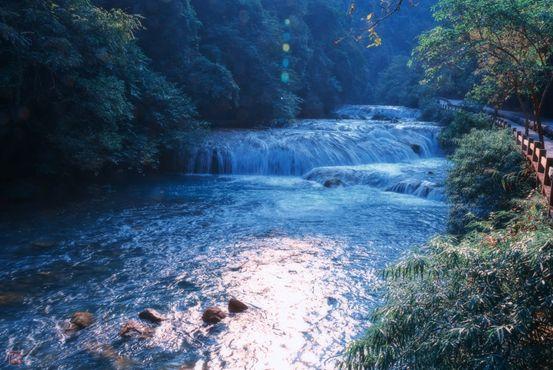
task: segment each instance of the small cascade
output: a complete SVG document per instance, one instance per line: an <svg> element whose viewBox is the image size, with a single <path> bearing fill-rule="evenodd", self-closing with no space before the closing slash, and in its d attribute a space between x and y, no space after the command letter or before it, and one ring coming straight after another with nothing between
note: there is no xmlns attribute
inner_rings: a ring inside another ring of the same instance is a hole
<svg viewBox="0 0 553 370"><path fill-rule="evenodd" d="M435 183L429 181L423 180L410 179L401 181L387 188L386 187L386 191L395 192L397 193L414 195L419 197L439 201L445 200L445 196L444 194L443 187L439 186Z"/></svg>
<svg viewBox="0 0 553 370"><path fill-rule="evenodd" d="M443 185L448 165L445 159L436 158L404 163L381 163L357 166L318 167L304 175L304 179L316 182L322 185L330 181L336 181L344 186L350 186L363 185L378 188L386 191L412 195L423 198L440 201L445 199Z"/></svg>
<svg viewBox="0 0 553 370"><path fill-rule="evenodd" d="M409 161L436 156L439 152L436 138L440 128L431 124L411 121L394 123L386 123L363 120L300 120L284 128L261 130L222 130L211 133L195 146L184 153L186 173L207 174L275 175L300 176L317 167L358 165L372 163L392 163Z"/></svg>
<svg viewBox="0 0 553 370"><path fill-rule="evenodd" d="M370 120L393 121L414 121L420 118L421 114L419 110L404 107L396 106L366 105L345 105L335 111L336 117L344 119L359 119Z"/></svg>

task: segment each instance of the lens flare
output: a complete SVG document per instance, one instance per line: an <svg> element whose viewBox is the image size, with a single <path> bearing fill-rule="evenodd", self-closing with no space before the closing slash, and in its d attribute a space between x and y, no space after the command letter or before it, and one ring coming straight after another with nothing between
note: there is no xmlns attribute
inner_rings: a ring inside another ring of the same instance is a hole
<svg viewBox="0 0 553 370"><path fill-rule="evenodd" d="M284 58L282 62L282 66L285 68L288 68L290 65L290 60L288 58Z"/></svg>

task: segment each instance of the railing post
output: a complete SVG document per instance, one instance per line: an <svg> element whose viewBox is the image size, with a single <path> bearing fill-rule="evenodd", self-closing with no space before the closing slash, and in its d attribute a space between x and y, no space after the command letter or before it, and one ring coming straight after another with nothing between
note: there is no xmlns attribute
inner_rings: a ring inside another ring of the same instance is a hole
<svg viewBox="0 0 553 370"><path fill-rule="evenodd" d="M527 143L526 145L527 140L524 135L521 135L521 147L524 155L525 154L527 153Z"/></svg>
<svg viewBox="0 0 553 370"><path fill-rule="evenodd" d="M545 164L547 160L547 153L546 149L540 148L538 151L538 172L541 173L545 174Z"/></svg>
<svg viewBox="0 0 553 370"><path fill-rule="evenodd" d="M540 152L539 152L543 147L542 143L540 142L535 142L533 151L532 160L534 162L539 162L540 158Z"/></svg>
<svg viewBox="0 0 553 370"><path fill-rule="evenodd" d="M553 208L553 186L551 186L552 179L553 175L553 170L550 166L549 172L545 174L545 178L548 178L549 180L550 191L549 192L549 199L547 199L549 207L549 214L551 217L551 212Z"/></svg>
<svg viewBox="0 0 553 370"><path fill-rule="evenodd" d="M550 186L552 185L551 180L551 175L553 163L553 158L547 158L545 165L544 172L544 185L546 186ZM553 193L553 188L552 191Z"/></svg>
<svg viewBox="0 0 553 370"><path fill-rule="evenodd" d="M533 153L532 154L533 150L534 139L530 138L528 138L528 144L526 150L526 155L531 157Z"/></svg>

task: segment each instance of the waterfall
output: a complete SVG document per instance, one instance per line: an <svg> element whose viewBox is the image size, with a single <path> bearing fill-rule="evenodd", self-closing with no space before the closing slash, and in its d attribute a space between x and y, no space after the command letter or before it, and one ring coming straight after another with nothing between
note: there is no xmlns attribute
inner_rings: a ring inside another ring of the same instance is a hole
<svg viewBox="0 0 553 370"><path fill-rule="evenodd" d="M250 175L279 176L301 176L306 180L322 184L337 184L344 187L361 185L379 188L384 191L408 194L434 200L444 200L443 185L448 165L440 150L436 140L441 128L434 123L416 121L420 115L419 111L409 108L385 106L350 106L341 107L336 112L337 119L297 120L283 127L266 129L238 129L216 130L203 137L183 154L185 173L193 174Z"/></svg>
<svg viewBox="0 0 553 370"><path fill-rule="evenodd" d="M432 157L439 153L436 137L439 132L439 127L424 122L407 121L394 123L368 120L343 119L339 120L299 120L285 127L261 130L221 130L210 133L185 154L185 169L186 173L208 174L288 175L300 176L315 168L324 166L355 165L386 162L393 163Z"/></svg>

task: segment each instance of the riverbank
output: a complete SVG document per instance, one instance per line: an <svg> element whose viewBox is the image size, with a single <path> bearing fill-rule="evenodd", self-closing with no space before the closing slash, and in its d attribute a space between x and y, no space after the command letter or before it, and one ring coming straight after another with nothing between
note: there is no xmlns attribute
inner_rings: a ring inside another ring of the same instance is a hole
<svg viewBox="0 0 553 370"><path fill-rule="evenodd" d="M373 323L364 338L350 345L345 360L345 367L387 369L400 367L419 368L551 368L553 336L550 295L553 291L553 224L548 215L549 207L533 188L535 183L525 156L521 155L510 130L494 128L487 116L466 117L466 113L457 113L453 130L459 129L458 145L452 157L453 167L446 182L448 197L451 202L450 229L453 233L438 237L407 258L385 270L389 288L385 304L372 316ZM464 121L476 127L472 130L459 123Z"/></svg>

